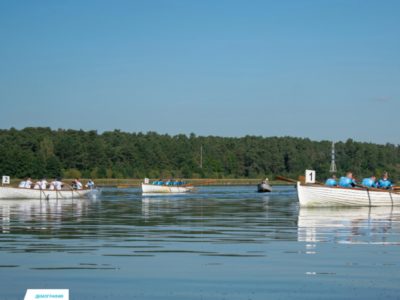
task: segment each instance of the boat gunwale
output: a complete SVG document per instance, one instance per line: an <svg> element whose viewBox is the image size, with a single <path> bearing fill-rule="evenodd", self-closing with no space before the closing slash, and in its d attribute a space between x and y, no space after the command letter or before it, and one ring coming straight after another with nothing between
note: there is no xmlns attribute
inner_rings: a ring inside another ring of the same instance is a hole
<svg viewBox="0 0 400 300"><path fill-rule="evenodd" d="M378 192L389 193L400 194L400 192L394 191L396 190L384 189L375 188L361 187L348 187L332 186L328 186L320 184L309 184L298 182L301 187L311 187L322 188L335 189L353 191L363 191Z"/></svg>
<svg viewBox="0 0 400 300"><path fill-rule="evenodd" d="M194 187L194 185L193 184L177 185L167 185L163 184L163 185L150 184L142 183L142 185L152 186L165 187Z"/></svg>
<svg viewBox="0 0 400 300"><path fill-rule="evenodd" d="M75 192L84 191L95 190L93 189L86 188L78 189L70 189L72 188L67 189L63 189L59 190L55 189L52 190L48 189L43 189L25 188L21 187L5 186L0 186L0 188L14 189L31 191L35 191L52 192Z"/></svg>

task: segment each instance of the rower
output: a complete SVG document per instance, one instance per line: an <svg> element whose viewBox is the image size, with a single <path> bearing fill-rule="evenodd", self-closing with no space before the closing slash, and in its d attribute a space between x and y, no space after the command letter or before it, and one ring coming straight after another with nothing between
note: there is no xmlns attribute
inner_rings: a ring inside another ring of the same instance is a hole
<svg viewBox="0 0 400 300"><path fill-rule="evenodd" d="M31 178L27 178L25 181L21 181L18 186L20 188L26 188L30 189L32 184Z"/></svg>
<svg viewBox="0 0 400 300"><path fill-rule="evenodd" d="M378 188L387 189L391 189L392 187L392 183L389 179L388 177L388 173L386 172L384 172L382 177L378 182Z"/></svg>
<svg viewBox="0 0 400 300"><path fill-rule="evenodd" d="M40 189L40 187L41 181L37 181L34 186L34 189Z"/></svg>
<svg viewBox="0 0 400 300"><path fill-rule="evenodd" d="M93 189L95 185L93 180L91 179L89 179L89 180L85 186L86 188Z"/></svg>
<svg viewBox="0 0 400 300"><path fill-rule="evenodd" d="M32 181L30 177L25 181L25 188L30 189L32 185Z"/></svg>
<svg viewBox="0 0 400 300"><path fill-rule="evenodd" d="M44 177L41 181L37 181L35 184L34 189L38 189L45 190L47 187L47 183L48 183Z"/></svg>
<svg viewBox="0 0 400 300"><path fill-rule="evenodd" d="M62 180L61 182L61 178L56 178L55 182L54 183L54 188L57 190L61 190L63 185Z"/></svg>
<svg viewBox="0 0 400 300"><path fill-rule="evenodd" d="M18 186L20 188L25 188L26 182L27 181L21 181Z"/></svg>
<svg viewBox="0 0 400 300"><path fill-rule="evenodd" d="M376 180L376 176L372 175L372 176L368 178L364 178L362 181L362 185L368 188L376 188L377 186Z"/></svg>
<svg viewBox="0 0 400 300"><path fill-rule="evenodd" d="M346 176L342 176L339 181L339 186L342 187L354 187L356 184L356 182L353 176L352 172L348 172L347 171Z"/></svg>
<svg viewBox="0 0 400 300"><path fill-rule="evenodd" d="M47 183L46 178L44 178L40 181L36 183L39 185L39 189L45 190L47 187L48 181Z"/></svg>
<svg viewBox="0 0 400 300"><path fill-rule="evenodd" d="M80 182L79 178L76 178L75 181L75 186L77 190L81 190L83 187L82 183Z"/></svg>
<svg viewBox="0 0 400 300"><path fill-rule="evenodd" d="M49 190L54 190L55 189L56 181L58 179L55 179L50 183Z"/></svg>
<svg viewBox="0 0 400 300"><path fill-rule="evenodd" d="M61 190L62 188L63 183L61 182L61 178L55 178L51 183L49 189L52 190Z"/></svg>
<svg viewBox="0 0 400 300"><path fill-rule="evenodd" d="M325 183L326 186L331 186L329 187L337 186L337 179L335 175L332 175L332 177L327 179Z"/></svg>

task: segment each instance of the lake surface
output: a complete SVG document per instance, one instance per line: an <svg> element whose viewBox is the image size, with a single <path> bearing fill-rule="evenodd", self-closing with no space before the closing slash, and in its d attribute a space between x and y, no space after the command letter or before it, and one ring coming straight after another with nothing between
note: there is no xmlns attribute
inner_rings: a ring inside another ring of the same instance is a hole
<svg viewBox="0 0 400 300"><path fill-rule="evenodd" d="M26 288L66 288L70 290L70 299L278 299L400 299L400 208L365 208L307 209L299 208L295 188L286 186L276 187L271 194L257 194L254 187L201 187L196 193L187 195L142 197L138 189L105 189L99 200L44 201L8 200L0 202L0 299L23 299Z"/></svg>

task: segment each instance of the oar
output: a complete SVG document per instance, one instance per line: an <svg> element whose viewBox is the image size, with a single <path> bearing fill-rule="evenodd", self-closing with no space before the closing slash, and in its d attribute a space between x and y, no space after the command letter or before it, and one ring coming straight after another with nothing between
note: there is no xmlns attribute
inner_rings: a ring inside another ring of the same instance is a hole
<svg viewBox="0 0 400 300"><path fill-rule="evenodd" d="M381 191L381 192L383 191L390 192L394 193L399 194L399 191L395 189L385 189L379 188L369 187L359 184L355 184L355 186L361 188L373 191Z"/></svg>
<svg viewBox="0 0 400 300"><path fill-rule="evenodd" d="M361 184L357 184L357 183L353 186L357 187L370 190L373 191L384 191L384 189L374 188L376 187L369 187Z"/></svg>
<svg viewBox="0 0 400 300"><path fill-rule="evenodd" d="M301 180L296 180L282 176L278 175L274 177L276 178L275 179L288 182L292 183L296 183L300 181ZM319 185L323 185L325 184L318 181L315 181L314 185L315 184ZM301 181L303 183L304 183L302 179Z"/></svg>
<svg viewBox="0 0 400 300"><path fill-rule="evenodd" d="M357 187L365 189L376 190L374 189L379 190L377 189L372 187L368 187L361 184L354 184L355 187Z"/></svg>
<svg viewBox="0 0 400 300"><path fill-rule="evenodd" d="M74 188L70 185L66 183L63 183L63 185L67 187L72 191L74 191Z"/></svg>
<svg viewBox="0 0 400 300"><path fill-rule="evenodd" d="M298 181L293 179L278 175L276 176L275 177L276 180L284 181L292 183L297 183Z"/></svg>

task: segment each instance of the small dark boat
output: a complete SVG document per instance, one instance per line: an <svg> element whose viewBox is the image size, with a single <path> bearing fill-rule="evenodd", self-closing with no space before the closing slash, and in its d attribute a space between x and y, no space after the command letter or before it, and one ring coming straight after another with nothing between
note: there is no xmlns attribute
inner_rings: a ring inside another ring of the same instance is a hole
<svg viewBox="0 0 400 300"><path fill-rule="evenodd" d="M257 185L257 191L261 193L266 192L271 192L272 190L270 185L269 182L269 181L267 177L266 179L262 181L262 182Z"/></svg>

